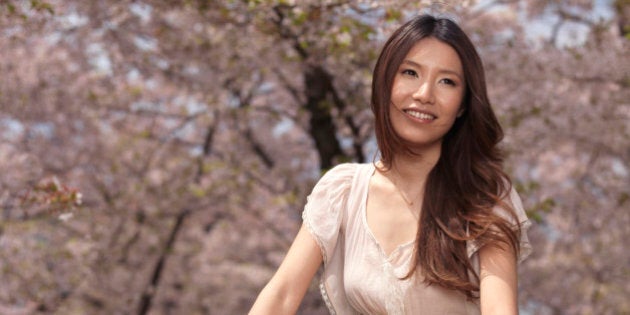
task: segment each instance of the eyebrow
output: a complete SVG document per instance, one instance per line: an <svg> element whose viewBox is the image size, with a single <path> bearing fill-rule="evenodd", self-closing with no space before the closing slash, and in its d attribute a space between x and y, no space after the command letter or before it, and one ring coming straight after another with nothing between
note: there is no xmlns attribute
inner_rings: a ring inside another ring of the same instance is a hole
<svg viewBox="0 0 630 315"><path fill-rule="evenodd" d="M440 73L446 73L451 74L457 76L460 80L464 80L463 79L462 75L458 72L454 70L442 68L440 68L438 69ZM401 65L404 64L405 64L416 67L417 68L422 68L422 65L419 64L411 60L407 59L406 59L402 61Z"/></svg>

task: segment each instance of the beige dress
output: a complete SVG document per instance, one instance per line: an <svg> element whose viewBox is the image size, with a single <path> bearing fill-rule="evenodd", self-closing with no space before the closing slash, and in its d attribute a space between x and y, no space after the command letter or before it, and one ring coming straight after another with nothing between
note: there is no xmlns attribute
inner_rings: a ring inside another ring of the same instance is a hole
<svg viewBox="0 0 630 315"><path fill-rule="evenodd" d="M387 257L368 227L366 217L366 204L370 177L375 173L375 166L371 164L341 164L329 171L320 179L309 196L303 214L303 220L321 249L324 260L324 270L320 284L321 293L331 314L388 314L392 315L405 314L480 314L478 303L467 300L463 294L436 286L426 286L418 276L414 276L407 280L400 280L411 267L414 242L400 245ZM532 252L526 232L530 225L522 206L519 196L513 189L510 195L510 201L516 211L522 227L519 262ZM467 244L468 254L478 273L477 245L472 241Z"/></svg>

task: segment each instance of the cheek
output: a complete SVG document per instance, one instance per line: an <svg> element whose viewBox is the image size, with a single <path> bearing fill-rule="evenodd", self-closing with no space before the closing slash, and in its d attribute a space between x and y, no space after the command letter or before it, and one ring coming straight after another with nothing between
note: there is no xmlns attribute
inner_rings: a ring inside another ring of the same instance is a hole
<svg viewBox="0 0 630 315"><path fill-rule="evenodd" d="M387 119L391 127L398 133L399 129L406 119L404 115L400 109L393 102L389 107L388 117Z"/></svg>
<svg viewBox="0 0 630 315"><path fill-rule="evenodd" d="M394 80L391 91L391 99L394 100L401 100L405 98L406 96L410 95L410 91L412 90L412 85L411 85L407 83L406 85L404 81Z"/></svg>
<svg viewBox="0 0 630 315"><path fill-rule="evenodd" d="M392 85L391 95L391 99L394 103L401 98L401 94L402 94L401 88L399 84L394 83L393 87Z"/></svg>
<svg viewBox="0 0 630 315"><path fill-rule="evenodd" d="M462 106L463 99L463 95L459 94L449 94L451 95L446 95L444 99L443 100L443 104L446 104L447 106L448 111L457 114Z"/></svg>
<svg viewBox="0 0 630 315"><path fill-rule="evenodd" d="M399 117L401 113L400 112L400 108L399 110L398 105L395 104L395 101L392 97L392 101L390 104L388 108L389 113L388 118L391 124L391 122Z"/></svg>

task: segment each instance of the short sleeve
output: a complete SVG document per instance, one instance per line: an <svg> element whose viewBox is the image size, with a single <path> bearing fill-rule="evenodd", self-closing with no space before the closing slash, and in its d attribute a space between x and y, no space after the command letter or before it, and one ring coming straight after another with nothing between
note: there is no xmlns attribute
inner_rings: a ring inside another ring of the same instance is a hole
<svg viewBox="0 0 630 315"><path fill-rule="evenodd" d="M328 264L336 246L341 229L344 211L348 196L352 183L352 179L356 171L356 164L340 164L327 172L317 183L308 197L302 216L304 223L320 247L325 264Z"/></svg>
<svg viewBox="0 0 630 315"><path fill-rule="evenodd" d="M512 188L506 201L511 205L514 211L515 217L511 215L504 209L498 206L493 209L496 214L510 222L516 230L520 224L519 247L518 263L521 262L530 255L532 251L532 247L529 241L527 233L531 225L531 223L526 214L520 197L514 188ZM467 253L470 258L479 250L479 243L473 240L474 241L468 241L467 246ZM514 220L518 220L518 223Z"/></svg>
<svg viewBox="0 0 630 315"><path fill-rule="evenodd" d="M509 197L511 205L515 212L517 221L520 225L519 246L519 251L518 262L521 262L530 255L532 251L532 247L528 238L527 232L531 226L531 222L528 218L525 211L520 197L514 188L512 188ZM505 217L511 222L515 228L517 225L513 217L509 216L509 217ZM505 213L503 209L499 208L496 208L495 211L500 211Z"/></svg>

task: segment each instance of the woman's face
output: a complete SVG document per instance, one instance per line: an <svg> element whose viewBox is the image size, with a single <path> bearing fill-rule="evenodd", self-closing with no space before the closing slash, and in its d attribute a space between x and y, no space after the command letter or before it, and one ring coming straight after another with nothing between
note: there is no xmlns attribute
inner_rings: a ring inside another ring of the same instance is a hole
<svg viewBox="0 0 630 315"><path fill-rule="evenodd" d="M403 60L395 76L392 88L390 110L390 119L395 132L401 137L413 145L413 149L425 150L436 146L440 146L443 136L449 131L458 115L464 111L459 109L464 96L465 84L463 70L460 58L455 50L449 45L434 38L429 37L421 40L413 46Z"/></svg>

